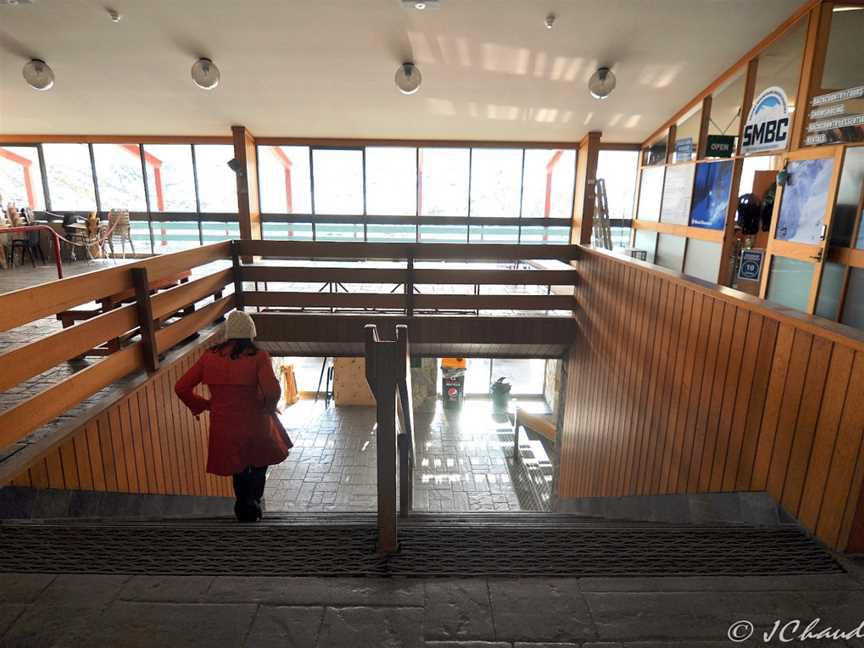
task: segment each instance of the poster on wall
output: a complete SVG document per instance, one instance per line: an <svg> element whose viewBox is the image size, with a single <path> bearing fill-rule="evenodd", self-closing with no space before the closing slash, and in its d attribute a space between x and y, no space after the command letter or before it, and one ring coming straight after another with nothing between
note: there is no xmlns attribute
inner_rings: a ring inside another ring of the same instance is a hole
<svg viewBox="0 0 864 648"><path fill-rule="evenodd" d="M833 157L819 159L790 161L787 168L788 176L782 195L782 200L775 239L813 245L819 244L823 239L823 221L828 201L828 194L831 183L834 161Z"/></svg>
<svg viewBox="0 0 864 648"><path fill-rule="evenodd" d="M788 100L784 90L778 86L773 86L764 90L755 100L748 116L744 131L741 150L744 155L748 154L767 151L782 150L786 148L789 133L790 119L788 107Z"/></svg>
<svg viewBox="0 0 864 648"><path fill-rule="evenodd" d="M753 281L760 281L765 251L762 249L743 249L741 253L738 274L738 279Z"/></svg>
<svg viewBox="0 0 864 648"><path fill-rule="evenodd" d="M665 223L686 225L689 215L695 169L696 164L681 164L668 167L664 184L660 220Z"/></svg>
<svg viewBox="0 0 864 648"><path fill-rule="evenodd" d="M718 230L724 229L732 182L733 162L731 161L699 164L696 169L691 212L690 217L690 226Z"/></svg>

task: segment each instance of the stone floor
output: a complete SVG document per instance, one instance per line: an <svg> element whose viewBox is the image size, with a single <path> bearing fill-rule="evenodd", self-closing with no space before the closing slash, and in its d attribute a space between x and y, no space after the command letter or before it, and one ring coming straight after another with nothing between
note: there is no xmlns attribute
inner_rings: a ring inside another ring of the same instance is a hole
<svg viewBox="0 0 864 648"><path fill-rule="evenodd" d="M853 573L833 576L576 579L549 578L495 579L258 578L193 576L57 575L3 575L0 590L0 645L9 648L204 646L208 647L459 648L697 648L770 645L821 648L864 645L864 639L792 641L764 640L762 634L775 626L799 620L799 633L816 618L818 628L854 632L864 620L864 583L860 566L852 566ZM739 639L749 637L753 626L752 638L742 642L729 641L730 631Z"/></svg>
<svg viewBox="0 0 864 648"><path fill-rule="evenodd" d="M287 461L270 469L265 496L267 511L374 511L376 507L376 464L375 411L372 407L325 407L322 401L316 403L307 400L298 402L283 413L282 419L295 445ZM415 510L432 512L525 511L529 494L513 483L512 468L505 459L512 452L513 436L510 424L495 422L489 400L466 400L461 410L444 410L439 402L434 411L415 413L416 468L415 473ZM546 454L541 443L522 436L522 444L530 446L532 458ZM540 401L523 401L519 406L543 411L546 405Z"/></svg>

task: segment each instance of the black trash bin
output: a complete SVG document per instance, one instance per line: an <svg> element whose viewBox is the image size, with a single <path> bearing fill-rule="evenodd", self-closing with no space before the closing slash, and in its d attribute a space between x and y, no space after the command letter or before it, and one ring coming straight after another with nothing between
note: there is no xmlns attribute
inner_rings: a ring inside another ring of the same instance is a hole
<svg viewBox="0 0 864 648"><path fill-rule="evenodd" d="M501 377L494 383L490 387L489 391L493 406L493 412L500 413L506 412L510 401L511 384L506 381L505 377Z"/></svg>

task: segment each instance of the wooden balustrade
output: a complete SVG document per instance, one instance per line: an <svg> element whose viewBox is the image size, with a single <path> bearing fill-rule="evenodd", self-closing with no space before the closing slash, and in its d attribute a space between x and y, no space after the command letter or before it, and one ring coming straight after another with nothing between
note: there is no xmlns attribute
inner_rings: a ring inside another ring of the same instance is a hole
<svg viewBox="0 0 864 648"><path fill-rule="evenodd" d="M561 498L747 491L767 491L792 515L832 548L861 550L864 539L864 398L864 333L636 261L586 248L578 265L581 277L575 293L579 329L567 362L567 391L561 443L559 494Z"/></svg>
<svg viewBox="0 0 864 648"><path fill-rule="evenodd" d="M0 353L0 392L34 378L60 364L78 358L101 344L122 339L130 341L112 353L0 413L0 449L15 443L108 385L137 370L155 371L158 364L156 357L224 315L233 305L233 295L222 297L201 309L182 313L212 295L219 295L233 280L232 268L222 269L162 291L151 297L147 282L158 282L214 261L230 259L230 245L225 242L100 270L0 295L0 331L9 330L112 295L137 296L136 303L121 305L69 327ZM176 314L184 315L163 329L159 323ZM136 292L136 274L139 278Z"/></svg>

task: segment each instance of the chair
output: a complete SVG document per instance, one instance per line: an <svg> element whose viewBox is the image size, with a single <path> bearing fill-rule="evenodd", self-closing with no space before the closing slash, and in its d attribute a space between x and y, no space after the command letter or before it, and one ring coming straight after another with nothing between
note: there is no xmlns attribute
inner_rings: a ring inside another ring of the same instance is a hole
<svg viewBox="0 0 864 648"><path fill-rule="evenodd" d="M31 231L16 235L12 242L9 255L11 265L14 267L15 251L20 249L20 255L21 263L23 266L25 253L29 256L33 267L36 268L36 256L40 258L42 264L46 263L45 257L40 244L40 231ZM21 213L22 224L26 226L32 225L36 222L30 209L23 209Z"/></svg>
<svg viewBox="0 0 864 648"><path fill-rule="evenodd" d="M125 259L125 245L128 240L132 254L135 254L134 245L131 235L131 228L129 211L124 209L111 209L108 215L108 227L111 233L108 237L108 243L110 250L111 256L115 257L114 244L114 238L119 237L121 244L121 250L122 258Z"/></svg>

